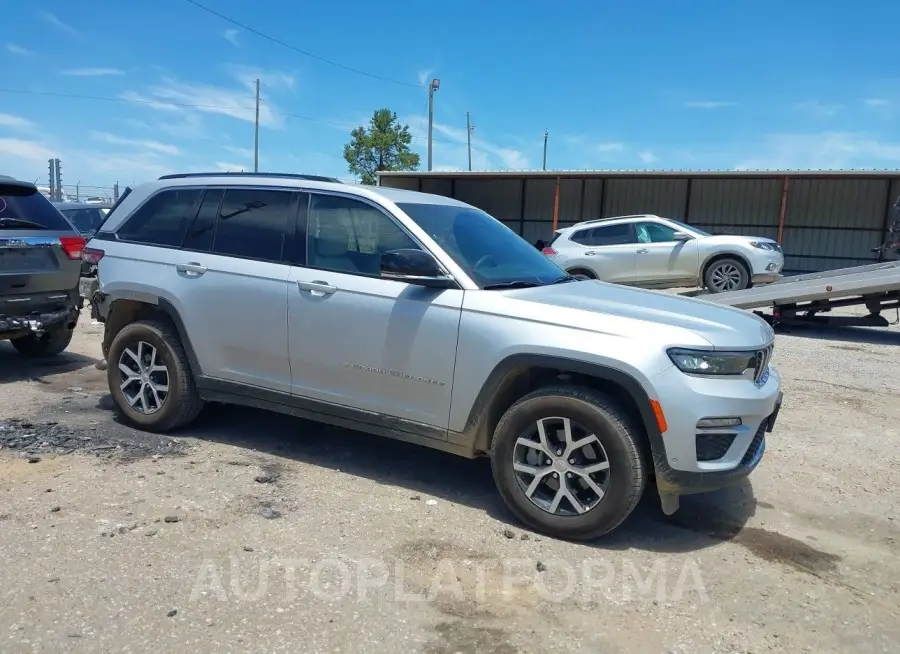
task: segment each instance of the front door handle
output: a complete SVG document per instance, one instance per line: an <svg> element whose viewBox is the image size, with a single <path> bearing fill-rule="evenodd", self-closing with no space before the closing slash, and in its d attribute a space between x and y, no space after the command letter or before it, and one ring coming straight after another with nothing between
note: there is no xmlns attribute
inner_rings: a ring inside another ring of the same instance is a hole
<svg viewBox="0 0 900 654"><path fill-rule="evenodd" d="M190 262L183 264L177 264L176 267L177 272L184 273L190 277L198 277L202 275L207 271L207 267L195 262Z"/></svg>
<svg viewBox="0 0 900 654"><path fill-rule="evenodd" d="M585 256L595 256L597 253L594 251L587 251L583 254L585 254Z"/></svg>
<svg viewBox="0 0 900 654"><path fill-rule="evenodd" d="M649 249L643 248L642 249L638 249L636 252L639 254L644 254L649 253Z"/></svg>
<svg viewBox="0 0 900 654"><path fill-rule="evenodd" d="M296 281L297 286L300 291L308 291L312 295L318 297L330 296L337 291L337 287L331 285L324 281L319 280L315 280L311 282Z"/></svg>

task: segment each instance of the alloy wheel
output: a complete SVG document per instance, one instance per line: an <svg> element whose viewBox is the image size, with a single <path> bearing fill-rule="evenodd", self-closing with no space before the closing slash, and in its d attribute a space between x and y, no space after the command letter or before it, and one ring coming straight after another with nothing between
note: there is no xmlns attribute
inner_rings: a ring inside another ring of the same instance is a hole
<svg viewBox="0 0 900 654"><path fill-rule="evenodd" d="M120 376L120 388L126 401L132 409L143 414L153 414L161 409L168 395L169 375L168 369L154 346L144 341L139 341L135 344L127 346L120 355L118 365Z"/></svg>

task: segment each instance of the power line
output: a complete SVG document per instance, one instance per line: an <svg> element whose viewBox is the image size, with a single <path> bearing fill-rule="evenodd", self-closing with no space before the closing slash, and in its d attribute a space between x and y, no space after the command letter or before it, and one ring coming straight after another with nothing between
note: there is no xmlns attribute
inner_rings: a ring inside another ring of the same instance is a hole
<svg viewBox="0 0 900 654"><path fill-rule="evenodd" d="M0 88L0 93L41 96L70 99L78 99L129 104L151 105L164 105L187 108L208 109L225 109L246 111L252 108L248 106L203 104L176 102L163 99L151 99L119 98L69 93L37 91L18 89ZM298 114L274 110L269 107L270 112L281 116L340 127L352 130L358 126L326 119L317 118ZM459 145L465 145L465 143L451 139L439 139L435 138L433 142L440 142ZM418 140L427 138L417 134L413 140ZM260 104L266 104L262 99Z"/></svg>
<svg viewBox="0 0 900 654"><path fill-rule="evenodd" d="M328 64L360 75L406 87L417 88L425 88L424 85L411 83L396 79L382 76L336 62L299 48L249 26L216 11L194 0L184 0L194 6L234 25L267 40L309 57Z"/></svg>

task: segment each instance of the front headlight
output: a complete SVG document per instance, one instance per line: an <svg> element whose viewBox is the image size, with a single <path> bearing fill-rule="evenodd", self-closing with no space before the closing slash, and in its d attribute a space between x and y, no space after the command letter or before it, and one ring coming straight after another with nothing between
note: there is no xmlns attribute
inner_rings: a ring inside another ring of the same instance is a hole
<svg viewBox="0 0 900 654"><path fill-rule="evenodd" d="M675 365L683 372L691 374L721 376L731 375L735 376L742 374L755 363L756 352L717 352L699 351L675 348L668 350L668 355Z"/></svg>
<svg viewBox="0 0 900 654"><path fill-rule="evenodd" d="M755 248L765 250L775 250L776 248L774 243L755 241L751 241L750 245Z"/></svg>

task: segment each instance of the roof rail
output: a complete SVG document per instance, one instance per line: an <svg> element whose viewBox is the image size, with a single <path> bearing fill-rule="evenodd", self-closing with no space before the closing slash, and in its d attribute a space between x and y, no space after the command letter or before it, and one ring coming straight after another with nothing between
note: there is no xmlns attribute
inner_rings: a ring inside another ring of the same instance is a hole
<svg viewBox="0 0 900 654"><path fill-rule="evenodd" d="M612 216L601 218L582 221L572 226L579 226L587 224L606 222L608 221L624 219L643 218L651 218L658 217L654 214L630 214L632 215Z"/></svg>
<svg viewBox="0 0 900 654"><path fill-rule="evenodd" d="M304 174L276 173L234 172L225 172L219 171L216 172L180 173L164 175L158 178L160 180L190 178L201 177L250 177L273 178L286 178L310 181L315 181L341 183L339 179L330 177Z"/></svg>

